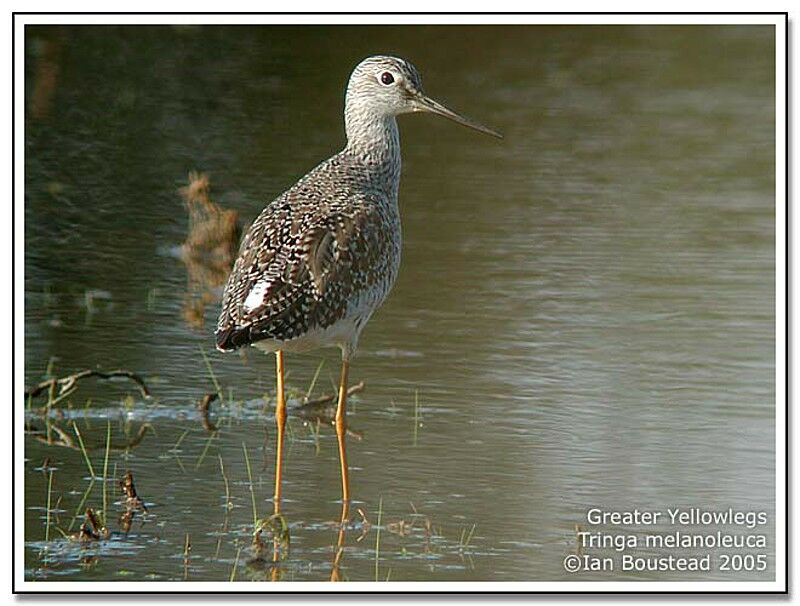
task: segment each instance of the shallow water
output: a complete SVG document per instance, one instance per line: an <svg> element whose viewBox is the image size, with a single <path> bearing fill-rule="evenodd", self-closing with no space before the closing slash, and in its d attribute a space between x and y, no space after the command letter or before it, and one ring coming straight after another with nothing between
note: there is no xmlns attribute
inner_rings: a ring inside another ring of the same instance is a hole
<svg viewBox="0 0 800 606"><path fill-rule="evenodd" d="M254 350L227 356L214 351L212 334L218 303L187 317L187 292L196 293L177 251L187 234L187 217L178 192L191 169L208 172L214 200L252 220L267 202L342 144L342 91L351 66L368 53L393 52L414 60L430 95L506 134L500 142L430 116L401 116L404 167L400 195L404 234L403 264L394 292L366 329L350 379L366 383L351 405L349 452L353 492L372 527L358 521L346 532L340 575L350 580L772 579L774 575L774 45L771 27L456 27L344 28L33 28L26 43L25 383L93 367L129 369L143 375L155 397L145 402L130 383L84 382L57 424L68 430L74 419L86 441L96 475L102 476L107 427L113 432L106 487L112 539L85 547L64 540L58 530L76 532L83 504L102 510L102 479L91 483L81 452L26 437L26 577L38 580L213 580L273 578L269 566L246 566L254 519L243 445L249 454L258 517L272 513L274 361ZM591 507L664 510L676 506L767 511L768 569L760 573L611 572L568 574L562 566ZM335 434L329 426L291 417L284 489L292 546L276 575L285 580L326 580L332 572L340 492ZM294 397L304 395L324 359L313 394L330 393L339 368L336 350L286 358ZM137 514L127 535L120 529L117 478L131 470L149 513ZM214 387L204 352L226 400L212 404L215 438L203 427L194 404ZM45 543L48 475L39 469L46 458L53 467L50 541ZM127 453L118 450L145 422L155 429ZM229 481L232 509L227 509L221 459ZM29 425L41 430L44 420L30 412ZM193 549L184 558L187 532Z"/></svg>

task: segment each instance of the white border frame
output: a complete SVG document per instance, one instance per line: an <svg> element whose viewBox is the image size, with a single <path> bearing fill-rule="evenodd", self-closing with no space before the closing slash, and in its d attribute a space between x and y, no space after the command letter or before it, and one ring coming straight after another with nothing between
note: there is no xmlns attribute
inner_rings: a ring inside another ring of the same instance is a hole
<svg viewBox="0 0 800 606"><path fill-rule="evenodd" d="M776 132L776 293L776 336L775 365L776 409L775 582L654 582L650 581L466 582L361 582L335 583L321 582L263 583L127 581L25 581L24 576L24 503L24 414L16 413L14 426L15 516L18 526L13 547L14 569L14 591L19 592L158 592L332 592L550 592L567 593L650 592L785 592L788 588L786 573L786 497L787 309L787 241L787 173L786 125L787 21L783 14L414 14L15 14L13 20L14 42L14 163L13 167L15 216L13 226L15 240L14 279L14 383L13 406L23 400L24 376L24 175L24 25L59 23L64 24L318 24L514 24L518 25L573 24L766 24L776 26Z"/></svg>

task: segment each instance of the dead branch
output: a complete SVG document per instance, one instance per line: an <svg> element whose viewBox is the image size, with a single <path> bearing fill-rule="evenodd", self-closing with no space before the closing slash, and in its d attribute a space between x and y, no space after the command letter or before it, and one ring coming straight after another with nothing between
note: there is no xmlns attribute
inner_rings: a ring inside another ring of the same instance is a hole
<svg viewBox="0 0 800 606"><path fill-rule="evenodd" d="M51 400L56 400L55 388L58 388L58 398L76 387L78 381L85 378L92 377L108 380L121 377L129 379L135 383L144 398L149 399L151 395L149 390L143 379L135 373L125 370L115 370L106 372L93 369L88 369L60 378L55 378L49 379L40 383L36 386L25 391L25 397L33 398L38 396L47 390Z"/></svg>

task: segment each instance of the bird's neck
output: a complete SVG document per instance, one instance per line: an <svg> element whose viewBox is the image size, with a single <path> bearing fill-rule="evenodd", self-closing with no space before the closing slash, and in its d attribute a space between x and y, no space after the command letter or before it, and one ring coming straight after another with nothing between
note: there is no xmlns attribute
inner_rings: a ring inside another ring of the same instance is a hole
<svg viewBox="0 0 800 606"><path fill-rule="evenodd" d="M399 182L401 162L399 133L395 116L375 116L349 107L345 113L345 123L347 138L347 151L357 157L369 171L373 171L381 175L388 185L392 187L395 195Z"/></svg>

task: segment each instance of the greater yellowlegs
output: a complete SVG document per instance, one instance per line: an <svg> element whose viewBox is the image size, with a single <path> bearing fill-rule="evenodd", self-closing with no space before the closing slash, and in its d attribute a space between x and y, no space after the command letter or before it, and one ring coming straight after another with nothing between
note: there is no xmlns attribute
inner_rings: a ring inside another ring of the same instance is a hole
<svg viewBox="0 0 800 606"><path fill-rule="evenodd" d="M286 418L283 352L300 352L327 346L338 346L343 354L335 421L341 470L344 519L350 496L345 440L345 412L349 364L365 324L385 299L397 276L401 255L401 226L397 200L401 165L397 115L414 112L432 112L479 131L498 137L498 133L451 111L423 94L418 70L408 61L390 56L372 56L359 63L350 76L345 99L345 123L347 143L343 150L320 164L262 210L245 235L224 292L216 334L217 349L231 351L248 344L276 354L277 378L276 424L277 428L274 505L276 514L280 511L283 443Z"/></svg>

